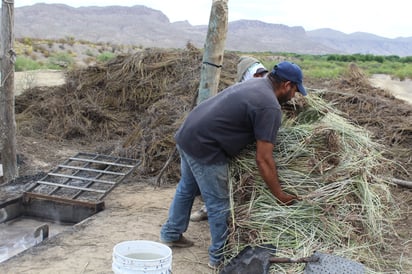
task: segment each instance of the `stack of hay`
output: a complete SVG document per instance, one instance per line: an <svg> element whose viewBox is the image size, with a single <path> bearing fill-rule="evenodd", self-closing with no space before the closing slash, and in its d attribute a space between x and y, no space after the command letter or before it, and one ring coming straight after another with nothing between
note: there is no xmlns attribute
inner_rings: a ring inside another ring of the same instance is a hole
<svg viewBox="0 0 412 274"><path fill-rule="evenodd" d="M309 256L315 251L337 255L363 263L373 272L384 269L387 264L379 253L380 249L385 248L385 235L392 230L391 221L397 209L393 206L387 182L383 181L382 177L386 177L390 163L382 155L384 148L370 139L367 131L345 120L339 112L328 105L317 95L312 93L307 99L307 106L296 117L285 117L277 139L274 154L277 164L279 176L285 191L299 195L304 199L291 206L281 206L269 191L259 174L255 162L255 147L250 147L231 163L231 204L232 214L229 241L225 249L225 256L228 261L241 251L246 245L259 245L271 243L278 248L276 256L283 257L302 257ZM301 264L291 264L285 265L273 264L271 269L276 273L299 273L305 267Z"/></svg>
<svg viewBox="0 0 412 274"><path fill-rule="evenodd" d="M99 143L104 154L111 153L116 156L142 159L142 164L138 167L141 175L151 177L158 174L159 170L163 167L175 145L173 137L185 114L190 109L199 86L199 77L201 68L202 52L188 44L186 49L148 49L130 54L119 56L103 64L67 71L66 84L58 87L29 89L16 98L16 118L20 135L41 138L45 137L52 140L82 140L82 143ZM236 65L239 57L234 53L226 53L224 57L225 67L221 74L219 85L220 90L233 83L236 76ZM164 176L165 181L176 183L179 173L179 166L176 159L170 166Z"/></svg>
<svg viewBox="0 0 412 274"><path fill-rule="evenodd" d="M355 64L351 63L342 78L336 79L332 85L336 87L321 95L325 100L330 102L343 112L348 119L356 123L371 132L371 137L377 142L385 145L390 150L385 152L385 157L392 159L402 165L397 167L393 170L394 177L410 181L411 175L412 165L410 149L412 145L412 108L407 102L397 99L388 91L373 87L369 81L365 73L360 70Z"/></svg>

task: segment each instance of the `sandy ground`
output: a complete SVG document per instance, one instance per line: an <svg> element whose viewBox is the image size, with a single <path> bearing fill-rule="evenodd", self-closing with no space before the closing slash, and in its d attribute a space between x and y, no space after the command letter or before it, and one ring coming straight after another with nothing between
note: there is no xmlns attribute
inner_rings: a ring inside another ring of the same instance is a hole
<svg viewBox="0 0 412 274"><path fill-rule="evenodd" d="M15 72L15 94L16 96L22 93L26 88L32 88L38 86L52 86L61 85L65 83L64 75L61 71L55 70L35 70L37 71Z"/></svg>
<svg viewBox="0 0 412 274"><path fill-rule="evenodd" d="M117 243L128 240L149 240L158 241L161 224L165 221L170 203L173 197L175 186L163 186L155 189L149 182L142 182L132 177L126 180L105 197L105 210L73 226L66 227L64 231L21 253L0 264L0 273L10 274L25 273L112 273L112 258L113 248ZM173 249L172 269L174 274L213 273L207 266L208 259L207 250L210 241L207 221L199 223L191 223L185 236L196 241L195 246L187 249ZM69 149L58 144L34 144L29 143L21 145L26 146L27 153L33 157L30 161L40 163L39 170L47 171L58 163L80 151L85 151L82 147L71 144ZM406 231L406 235L399 242L399 261L395 262L403 266L404 273L412 273L412 245L407 222L400 222L400 226L405 226L402 231ZM42 73L37 83L41 83L41 79L50 79L55 76L55 72ZM55 157L46 159L32 150L35 146L37 150ZM412 104L412 91L408 89L409 99ZM196 200L194 211L200 207L200 203ZM410 203L410 195L403 201Z"/></svg>
<svg viewBox="0 0 412 274"><path fill-rule="evenodd" d="M407 79L402 81L400 81L396 79L392 79L389 75L377 74L378 75L373 75L370 79L371 82L373 86L381 88L390 92L396 97L399 99L409 102L412 104L412 81L411 79Z"/></svg>

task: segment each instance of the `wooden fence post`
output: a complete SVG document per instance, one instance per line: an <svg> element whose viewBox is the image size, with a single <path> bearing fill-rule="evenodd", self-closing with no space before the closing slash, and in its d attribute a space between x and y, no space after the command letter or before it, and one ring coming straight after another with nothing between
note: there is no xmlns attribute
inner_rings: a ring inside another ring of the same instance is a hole
<svg viewBox="0 0 412 274"><path fill-rule="evenodd" d="M2 133L0 136L1 156L3 167L3 183L7 183L18 177L16 146L16 128L14 104L15 103L14 90L14 68L16 57L13 47L14 47L14 0L2 0L1 38L1 68L0 103L0 128Z"/></svg>
<svg viewBox="0 0 412 274"><path fill-rule="evenodd" d="M202 63L200 84L198 93L197 104L208 98L218 93L218 87L223 60L227 32L228 18L228 0L213 0L210 16L207 35L204 49L204 53Z"/></svg>

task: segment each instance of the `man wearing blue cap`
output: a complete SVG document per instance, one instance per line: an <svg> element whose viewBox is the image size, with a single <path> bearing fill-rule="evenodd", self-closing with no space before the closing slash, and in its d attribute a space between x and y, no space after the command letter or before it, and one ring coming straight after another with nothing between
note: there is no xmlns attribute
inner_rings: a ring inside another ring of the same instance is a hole
<svg viewBox="0 0 412 274"><path fill-rule="evenodd" d="M231 158L239 154L241 150L249 144L256 142L256 161L260 174L271 192L281 204L289 205L299 197L283 192L278 176L273 151L278 130L281 124L281 104L288 101L294 97L296 92L300 92L304 96L308 95L303 85L303 75L299 66L290 62L282 62L274 66L273 70L264 78L255 78L229 87L212 97L204 101L193 109L177 132L175 137L181 161L181 178L178 184L174 198L170 207L168 219L161 229L160 236L162 242L172 247L191 247L194 243L183 236L188 227L191 210L195 198L200 192L207 208L211 240L209 248L209 267L216 268L223 262L221 252L227 239L227 222L229 212L228 164Z"/></svg>
<svg viewBox="0 0 412 274"><path fill-rule="evenodd" d="M237 82L243 82L255 78L265 77L268 71L261 62L257 59L253 57L249 56L242 56L239 58L239 62L237 66ZM206 205L202 205L200 209L192 213L189 220L197 222L209 219L208 218Z"/></svg>

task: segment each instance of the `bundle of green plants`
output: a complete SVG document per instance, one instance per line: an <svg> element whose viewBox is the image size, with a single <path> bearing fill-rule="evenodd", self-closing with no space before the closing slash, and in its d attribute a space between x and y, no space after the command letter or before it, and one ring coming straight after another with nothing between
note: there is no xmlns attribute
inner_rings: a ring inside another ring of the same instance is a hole
<svg viewBox="0 0 412 274"><path fill-rule="evenodd" d="M225 257L228 262L246 246L259 246L265 244L272 244L277 247L276 256L294 258L310 256L315 251L336 255L365 264L369 272L377 272L389 267L391 263L385 260L382 251L389 247L385 240L386 236L393 233L392 221L397 211L390 194L389 185L383 178L387 178L391 162L382 156L384 148L370 139L367 131L349 122L336 110L314 93L306 98L305 108L297 115L286 115L278 135L274 151L279 177L284 191L298 195L302 199L287 207L279 203L269 190L259 174L255 161L255 149L252 145L238 157L232 161L230 170L231 216L229 239L225 249ZM272 273L302 273L305 264L271 264Z"/></svg>

